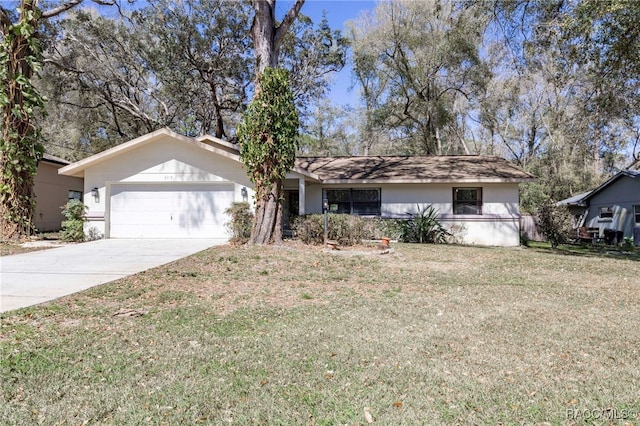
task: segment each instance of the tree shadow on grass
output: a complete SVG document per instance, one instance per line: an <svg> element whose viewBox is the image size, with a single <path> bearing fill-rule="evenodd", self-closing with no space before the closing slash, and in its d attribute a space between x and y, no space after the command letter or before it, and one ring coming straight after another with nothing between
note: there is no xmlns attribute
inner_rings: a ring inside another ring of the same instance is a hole
<svg viewBox="0 0 640 426"><path fill-rule="evenodd" d="M608 245L598 245L594 246L585 244L575 245L561 245L556 248L551 248L550 243L544 243L537 242L530 243L529 247L539 252L557 255L583 257L603 258L614 259L620 259L636 261L640 262L640 250L636 248L627 252L618 246Z"/></svg>

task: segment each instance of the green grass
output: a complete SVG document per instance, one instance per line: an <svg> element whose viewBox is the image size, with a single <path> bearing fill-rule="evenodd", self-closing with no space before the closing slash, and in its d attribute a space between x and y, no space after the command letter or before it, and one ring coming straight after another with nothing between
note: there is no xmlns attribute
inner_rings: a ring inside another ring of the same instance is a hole
<svg viewBox="0 0 640 426"><path fill-rule="evenodd" d="M42 424L366 424L364 408L368 406L376 424L614 424L637 423L639 410L640 300L638 262L621 256L569 255L542 247L515 249L444 246L396 245L394 255L344 256L298 246L279 248L218 247L184 260L44 305L3 314L0 343L0 423L21 425ZM569 418L567 410L610 410L629 416L608 422ZM145 308L149 313L138 317L113 316L122 308Z"/></svg>

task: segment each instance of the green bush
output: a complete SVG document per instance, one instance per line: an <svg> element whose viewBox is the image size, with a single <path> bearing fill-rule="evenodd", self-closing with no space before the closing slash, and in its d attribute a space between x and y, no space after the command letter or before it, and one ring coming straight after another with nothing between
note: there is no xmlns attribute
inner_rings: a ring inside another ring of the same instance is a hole
<svg viewBox="0 0 640 426"><path fill-rule="evenodd" d="M62 222L61 240L65 241L80 242L85 240L84 225L85 219L85 215L87 207L80 201L75 199L69 201L62 209L62 213L66 220Z"/></svg>
<svg viewBox="0 0 640 426"><path fill-rule="evenodd" d="M254 216L251 210L248 202L237 202L232 204L229 208L225 210L225 214L229 215L232 219L226 225L232 236L231 241L234 242L245 243L250 239L253 222L253 218Z"/></svg>
<svg viewBox="0 0 640 426"><path fill-rule="evenodd" d="M621 246L623 250L628 251L634 251L636 248L634 244L633 238L629 237L625 237L622 242L622 244Z"/></svg>
<svg viewBox="0 0 640 426"><path fill-rule="evenodd" d="M376 218L369 218L344 214L328 214L328 239L337 242L338 244L348 246L362 243L365 240L377 240L384 236L396 239L399 234L398 227L396 221ZM294 218L292 229L298 239L307 244L320 244L324 243L324 214L310 214Z"/></svg>
<svg viewBox="0 0 640 426"><path fill-rule="evenodd" d="M574 233L572 225L572 217L566 206L559 206L549 198L541 203L536 215L538 219L537 224L539 231L551 244L552 248L556 248L559 244L563 244L568 242Z"/></svg>
<svg viewBox="0 0 640 426"><path fill-rule="evenodd" d="M446 243L448 238L453 235L443 227L437 219L438 211L432 206L421 207L419 205L417 211L411 219L400 221L400 227L401 231L400 240L404 242L423 243Z"/></svg>
<svg viewBox="0 0 640 426"><path fill-rule="evenodd" d="M395 239L405 242L432 243L445 243L455 236L440 224L437 220L437 211L431 206L424 208L418 208L418 212L410 219L393 219L371 218L342 214L328 214L328 239L345 246L359 244L366 240L378 240L384 237ZM296 217L292 225L292 229L298 239L307 244L322 244L324 240L324 214L310 214L303 216Z"/></svg>
<svg viewBox="0 0 640 426"><path fill-rule="evenodd" d="M374 223L374 235L373 239L380 239L385 236L394 240L401 240L402 230L402 224L405 220L397 219L373 219Z"/></svg>

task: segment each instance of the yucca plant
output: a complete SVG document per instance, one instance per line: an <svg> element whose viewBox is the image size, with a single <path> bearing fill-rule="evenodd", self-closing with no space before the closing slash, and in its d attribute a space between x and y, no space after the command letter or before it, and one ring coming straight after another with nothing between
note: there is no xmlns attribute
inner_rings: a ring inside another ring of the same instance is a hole
<svg viewBox="0 0 640 426"><path fill-rule="evenodd" d="M447 238L453 235L443 227L437 219L438 215L438 210L431 205L422 207L417 204L417 209L412 218L401 222L401 234L400 239L405 242L430 243L447 243Z"/></svg>

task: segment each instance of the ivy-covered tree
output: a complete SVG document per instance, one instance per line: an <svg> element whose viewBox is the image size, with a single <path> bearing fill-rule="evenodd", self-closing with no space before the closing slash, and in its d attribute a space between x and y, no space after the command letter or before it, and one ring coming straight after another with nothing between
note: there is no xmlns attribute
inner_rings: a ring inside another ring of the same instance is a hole
<svg viewBox="0 0 640 426"><path fill-rule="evenodd" d="M277 68L279 53L287 32L297 17L305 0L296 0L280 23L276 19L276 0L251 0L255 13L251 29L256 63L255 94L241 123L236 130L241 149L241 156L248 170L249 175L255 186L256 215L249 244L265 244L282 241L282 181L294 163L297 146L299 120L287 77L287 72Z"/></svg>
<svg viewBox="0 0 640 426"><path fill-rule="evenodd" d="M35 111L44 107L43 99L31 84L32 75L39 70L42 62L42 50L37 34L37 24L41 13L33 0L23 0L17 14L11 20L11 14L4 9L0 9L2 40L0 47L0 75L2 82L0 93L0 106L3 115L2 126L2 138L0 142L0 200L1 234L3 240L15 239L33 233L33 213L35 205L33 194L33 181L38 162L42 157L44 149L39 140L39 130L34 121Z"/></svg>
<svg viewBox="0 0 640 426"><path fill-rule="evenodd" d="M0 236L2 240L13 240L32 234L34 230L33 217L35 202L33 194L33 184L38 162L42 157L44 149L40 139L40 131L35 121L36 114L44 111L44 100L32 83L33 77L41 68L43 62L42 47L38 31L40 20L56 16L82 3L83 0L70 0L59 4L44 12L38 8L38 0L22 0L19 7L15 12L0 6L0 109L2 113L2 138L0 142ZM99 4L113 4L112 0L92 0Z"/></svg>
<svg viewBox="0 0 640 426"><path fill-rule="evenodd" d="M292 93L289 87L287 72L281 69L267 67L259 77L258 85L259 89L250 104L237 130L237 134L240 145L240 153L251 180L255 186L256 215L249 242L253 244L266 244L282 241L282 182L286 175L293 167L298 144L298 136L299 120Z"/></svg>

